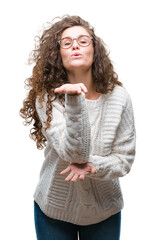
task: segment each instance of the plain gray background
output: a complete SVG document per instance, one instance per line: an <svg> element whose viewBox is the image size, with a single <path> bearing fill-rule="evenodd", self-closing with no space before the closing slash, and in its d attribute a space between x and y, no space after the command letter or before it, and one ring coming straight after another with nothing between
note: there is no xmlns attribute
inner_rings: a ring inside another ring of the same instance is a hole
<svg viewBox="0 0 156 240"><path fill-rule="evenodd" d="M26 91L24 88L24 80L31 76L32 66L25 65L30 52L34 47L34 39L35 35L39 34L44 23L50 21L57 16L61 16L65 14L78 15L91 23L95 28L95 33L104 40L108 47L115 69L119 76L120 81L124 84L132 99L134 110L137 135L137 150L136 159L131 171L128 175L121 179L121 184L124 197L125 206L122 212L122 223L121 240L156 239L155 227L156 201L155 188L156 134L156 89L156 76L155 72L156 56L156 43L155 28L156 19L154 1L150 0L146 1L142 0L107 0L86 1L82 0L72 1L53 1L47 0L41 1L33 0L21 1L17 0L11 1L11 0L1 4L0 24L1 38L0 36L1 86L1 157L0 185L0 224L1 228L0 235L0 239L35 240L35 235L33 213L33 195L38 179L41 166L44 159L43 155L43 151L37 150L35 144L29 137L29 127L23 127L23 121L19 116L19 110L26 95Z"/></svg>

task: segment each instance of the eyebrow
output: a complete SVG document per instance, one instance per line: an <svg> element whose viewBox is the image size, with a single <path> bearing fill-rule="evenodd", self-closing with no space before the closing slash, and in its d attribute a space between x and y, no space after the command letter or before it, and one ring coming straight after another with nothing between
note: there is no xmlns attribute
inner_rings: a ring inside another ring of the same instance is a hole
<svg viewBox="0 0 156 240"><path fill-rule="evenodd" d="M82 36L86 36L90 37L90 35L82 34L79 35L75 38L78 38ZM72 39L76 37L66 36L60 39L61 40L67 38L71 38Z"/></svg>

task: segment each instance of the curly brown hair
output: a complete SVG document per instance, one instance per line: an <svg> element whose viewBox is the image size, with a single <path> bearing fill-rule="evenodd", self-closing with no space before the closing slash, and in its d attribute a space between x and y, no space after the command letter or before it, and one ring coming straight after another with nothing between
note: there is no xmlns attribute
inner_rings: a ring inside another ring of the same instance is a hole
<svg viewBox="0 0 156 240"><path fill-rule="evenodd" d="M54 93L54 89L68 82L67 74L62 62L60 51L60 47L57 41L60 39L63 32L66 29L73 26L80 26L84 27L93 38L94 53L94 57L92 66L92 70L93 80L96 85L96 91L105 94L112 91L116 84L122 86L122 83L118 81L118 77L114 70L113 66L109 57L109 54L102 39L96 36L94 32L94 29L89 23L78 16L72 16L66 15L53 24L53 20L51 25L48 29L44 29L42 36L37 38L35 48L31 53L31 55L29 58L29 63L35 63L34 68L33 66L32 76L26 80L25 84L29 89L28 95L23 102L23 106L20 110L20 116L25 119L25 125L29 125L33 122L33 127L30 131L30 136L36 143L38 149L43 149L46 145L46 139L42 133L42 125L38 116L35 106L36 97L38 97L40 104L44 99L45 94L47 94L46 113L47 114L46 129L49 128L52 117L52 101L54 101L57 97L63 105L64 99L64 95L62 94Z"/></svg>

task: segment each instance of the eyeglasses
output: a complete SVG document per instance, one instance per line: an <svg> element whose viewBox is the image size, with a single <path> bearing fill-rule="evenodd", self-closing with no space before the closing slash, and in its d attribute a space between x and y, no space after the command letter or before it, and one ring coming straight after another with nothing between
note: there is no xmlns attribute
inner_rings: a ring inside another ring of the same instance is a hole
<svg viewBox="0 0 156 240"><path fill-rule="evenodd" d="M66 37L59 40L58 42L61 48L67 49L71 47L73 45L73 41L76 40L79 45L83 47L86 47L90 45L91 41L93 38L93 37L85 35L81 35L77 38Z"/></svg>

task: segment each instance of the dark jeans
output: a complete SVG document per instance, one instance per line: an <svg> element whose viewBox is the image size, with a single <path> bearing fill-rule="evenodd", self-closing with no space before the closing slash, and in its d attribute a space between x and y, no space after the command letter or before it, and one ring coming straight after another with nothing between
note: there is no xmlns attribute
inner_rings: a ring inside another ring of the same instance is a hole
<svg viewBox="0 0 156 240"><path fill-rule="evenodd" d="M37 240L78 240L78 232L79 234L79 239L82 240L119 240L120 238L120 232L121 216L121 212L118 213L103 221L99 223L85 226L82 226L63 221L58 220L47 217L40 209L37 203L35 201L34 203L34 210L35 226L36 230Z"/></svg>

